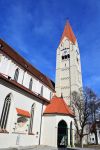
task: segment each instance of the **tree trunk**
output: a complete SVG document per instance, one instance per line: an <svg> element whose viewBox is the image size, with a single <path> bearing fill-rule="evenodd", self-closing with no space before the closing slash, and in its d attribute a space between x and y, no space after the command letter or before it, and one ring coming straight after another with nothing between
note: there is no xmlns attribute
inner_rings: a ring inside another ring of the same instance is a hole
<svg viewBox="0 0 100 150"><path fill-rule="evenodd" d="M83 147L83 137L80 137L80 143L82 149Z"/></svg>
<svg viewBox="0 0 100 150"><path fill-rule="evenodd" d="M96 145L98 145L98 140L97 133L97 129L94 134L95 134L95 137Z"/></svg>

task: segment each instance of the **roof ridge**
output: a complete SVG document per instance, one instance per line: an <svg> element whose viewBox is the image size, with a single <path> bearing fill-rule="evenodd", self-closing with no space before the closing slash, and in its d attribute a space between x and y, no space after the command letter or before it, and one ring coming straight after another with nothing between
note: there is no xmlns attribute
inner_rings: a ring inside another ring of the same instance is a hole
<svg viewBox="0 0 100 150"><path fill-rule="evenodd" d="M63 99L59 97L54 97L51 99L51 103L47 105L47 106L44 111L44 114L54 114L54 113L67 115L71 116L75 116L74 115L67 104L65 103L64 99Z"/></svg>
<svg viewBox="0 0 100 150"><path fill-rule="evenodd" d="M70 109L69 111L69 107L67 108L68 105L65 103L64 99L62 99L65 106L65 108L71 115Z"/></svg>

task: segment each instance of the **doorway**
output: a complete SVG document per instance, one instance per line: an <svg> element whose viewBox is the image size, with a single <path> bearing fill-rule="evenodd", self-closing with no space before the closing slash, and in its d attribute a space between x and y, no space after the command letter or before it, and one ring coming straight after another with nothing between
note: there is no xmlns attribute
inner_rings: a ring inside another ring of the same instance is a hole
<svg viewBox="0 0 100 150"><path fill-rule="evenodd" d="M63 120L59 122L58 125L58 136L57 143L58 147L67 147L68 143L68 130L66 122Z"/></svg>

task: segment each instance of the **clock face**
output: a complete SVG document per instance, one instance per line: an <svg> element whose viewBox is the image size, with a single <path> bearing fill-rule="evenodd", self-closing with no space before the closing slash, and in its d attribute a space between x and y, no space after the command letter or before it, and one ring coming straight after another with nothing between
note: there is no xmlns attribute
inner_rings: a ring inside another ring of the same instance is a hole
<svg viewBox="0 0 100 150"><path fill-rule="evenodd" d="M67 50L63 50L62 54L63 56L67 55Z"/></svg>
<svg viewBox="0 0 100 150"><path fill-rule="evenodd" d="M64 51L64 54L67 54L67 51Z"/></svg>

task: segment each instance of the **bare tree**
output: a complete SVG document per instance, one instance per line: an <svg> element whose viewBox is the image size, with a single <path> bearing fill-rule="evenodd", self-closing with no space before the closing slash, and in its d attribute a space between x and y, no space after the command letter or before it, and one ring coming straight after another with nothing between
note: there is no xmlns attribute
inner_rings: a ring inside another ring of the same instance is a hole
<svg viewBox="0 0 100 150"><path fill-rule="evenodd" d="M89 103L89 107L91 112L89 120L91 124L91 128L92 126L91 131L92 132L96 135L95 136L96 144L98 144L98 139L97 134L96 123L99 118L98 117L100 114L99 109L100 111L100 100L94 92L94 91L89 88L87 88L88 95L90 102Z"/></svg>
<svg viewBox="0 0 100 150"><path fill-rule="evenodd" d="M83 142L83 137L88 134L89 134L89 130L87 134L85 128L88 123L88 120L90 116L90 111L88 97L87 89L83 90L85 91L80 90L79 93L78 93L74 91L72 94L72 108L74 112L76 117L74 118L76 130L79 137L81 146L83 147L83 143L82 140Z"/></svg>
<svg viewBox="0 0 100 150"><path fill-rule="evenodd" d="M74 118L76 130L77 130L77 133L79 137L81 146L83 146L83 145L82 141L84 136L89 134L91 132L91 128L89 128L89 123L91 123L91 126L96 123L96 119L97 113L98 108L100 108L100 102L97 97L97 96L91 89L86 87L84 90L80 90L79 92L74 91L72 94L72 103L71 105L76 117ZM98 144L97 132L96 127L93 132L94 132L96 141L96 144ZM86 127L88 127L88 131L87 132ZM99 101L99 106L98 104Z"/></svg>

